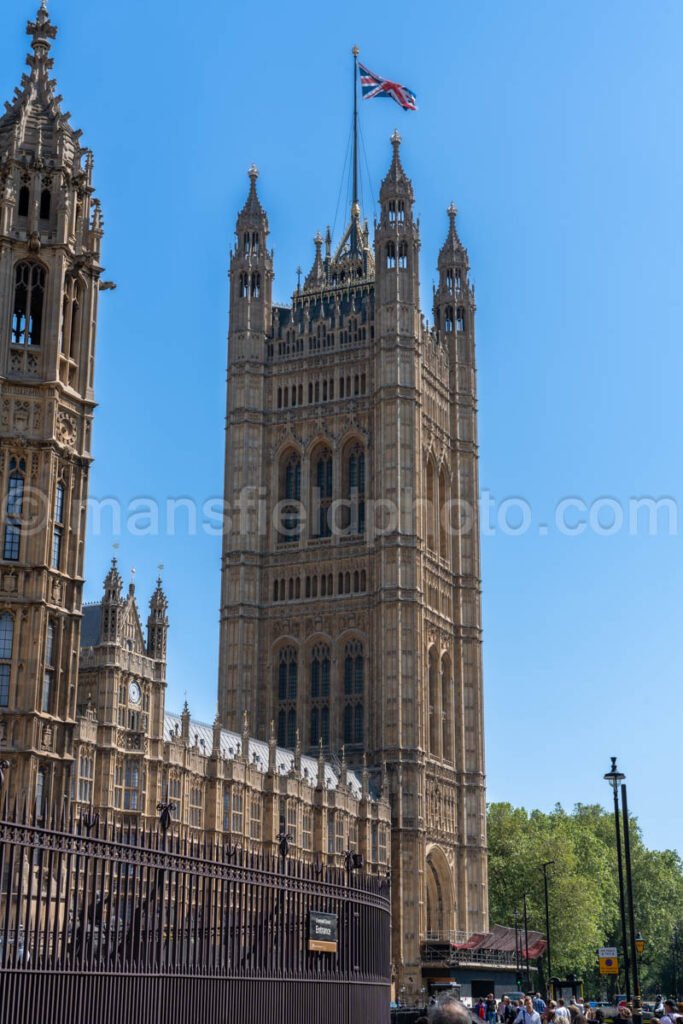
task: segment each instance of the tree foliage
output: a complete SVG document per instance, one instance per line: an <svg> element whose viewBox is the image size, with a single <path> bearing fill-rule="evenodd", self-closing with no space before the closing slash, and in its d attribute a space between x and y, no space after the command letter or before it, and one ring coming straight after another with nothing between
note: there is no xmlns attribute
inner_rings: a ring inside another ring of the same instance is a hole
<svg viewBox="0 0 683 1024"><path fill-rule="evenodd" d="M523 894L527 894L529 928L546 933L543 862L554 862L548 869L552 963L553 975L565 977L571 973L584 977L588 991L601 991L607 987L597 973L596 949L607 944L622 947L614 817L599 806L577 805L570 815L558 805L551 813L514 808L508 803L495 803L488 807L490 922L512 925L516 909L521 919ZM673 991L673 927L683 925L683 863L676 852L647 850L636 821L631 819L631 839L636 926L647 942L640 962L642 992Z"/></svg>

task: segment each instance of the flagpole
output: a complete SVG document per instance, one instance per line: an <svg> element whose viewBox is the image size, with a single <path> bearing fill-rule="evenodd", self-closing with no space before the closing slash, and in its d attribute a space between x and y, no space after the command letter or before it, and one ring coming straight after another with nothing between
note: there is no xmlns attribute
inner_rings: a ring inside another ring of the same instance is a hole
<svg viewBox="0 0 683 1024"><path fill-rule="evenodd" d="M352 202L354 206L358 203L358 109L357 100L358 58L359 50L358 46L354 46L352 52L354 60L353 97L353 193Z"/></svg>

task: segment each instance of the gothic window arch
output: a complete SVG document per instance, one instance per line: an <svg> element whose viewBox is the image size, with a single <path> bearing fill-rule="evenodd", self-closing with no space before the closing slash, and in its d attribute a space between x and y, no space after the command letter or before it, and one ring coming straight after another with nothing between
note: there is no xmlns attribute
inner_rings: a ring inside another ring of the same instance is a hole
<svg viewBox="0 0 683 1024"><path fill-rule="evenodd" d="M344 656L344 709L343 732L345 745L362 744L364 739L364 706L365 664L363 644L360 640L351 640L345 645Z"/></svg>
<svg viewBox="0 0 683 1024"><path fill-rule="evenodd" d="M359 441L351 441L344 450L343 477L343 497L346 503L344 510L345 525L351 534L362 534L365 530L366 459L365 449Z"/></svg>
<svg viewBox="0 0 683 1024"><path fill-rule="evenodd" d="M249 273L241 273L239 280L239 293L241 298L249 298Z"/></svg>
<svg viewBox="0 0 683 1024"><path fill-rule="evenodd" d="M253 254L258 254L259 250L259 232L253 232L251 238L252 248Z"/></svg>
<svg viewBox="0 0 683 1024"><path fill-rule="evenodd" d="M41 710L46 713L53 713L54 677L55 679L55 649L56 625L54 619L49 619L47 623L46 632L45 651L42 694Z"/></svg>
<svg viewBox="0 0 683 1024"><path fill-rule="evenodd" d="M0 707L7 707L9 703L10 679L12 655L13 651L14 617L8 612L1 612L0 617Z"/></svg>
<svg viewBox="0 0 683 1024"><path fill-rule="evenodd" d="M23 508L26 464L24 459L12 457L9 463L9 474L5 506L5 528L3 544L3 559L10 561L17 561L20 555L21 539L21 523L23 512Z"/></svg>
<svg viewBox="0 0 683 1024"><path fill-rule="evenodd" d="M441 661L441 688L442 710L442 757L451 764L455 763L455 723L454 684L449 654L443 654Z"/></svg>
<svg viewBox="0 0 683 1024"><path fill-rule="evenodd" d="M314 537L327 537L331 535L330 509L333 495L333 458L331 450L325 445L320 445L315 449L311 461L311 477L312 483L311 506Z"/></svg>
<svg viewBox="0 0 683 1024"><path fill-rule="evenodd" d="M386 265L387 269L394 269L396 266L396 247L394 241L389 241L386 246Z"/></svg>
<svg viewBox="0 0 683 1024"><path fill-rule="evenodd" d="M429 751L434 756L439 756L441 735L440 725L441 711L441 702L439 692L439 669L436 649L431 646L428 656L428 682L429 704Z"/></svg>
<svg viewBox="0 0 683 1024"><path fill-rule="evenodd" d="M452 333L454 329L454 314L453 307L449 305L445 307L444 324L444 329L446 333Z"/></svg>
<svg viewBox="0 0 683 1024"><path fill-rule="evenodd" d="M446 289L450 292L454 291L454 273L453 269L449 267L446 271Z"/></svg>
<svg viewBox="0 0 683 1024"><path fill-rule="evenodd" d="M260 273L254 271L251 276L251 294L252 298L259 298L260 296L261 282Z"/></svg>
<svg viewBox="0 0 683 1024"><path fill-rule="evenodd" d="M277 665L277 704L278 710L277 725L278 744L281 746L294 747L296 742L296 710L298 691L298 655L296 649L292 646L288 646L281 649L278 654Z"/></svg>
<svg viewBox="0 0 683 1024"><path fill-rule="evenodd" d="M65 500L66 491L64 482L61 480L57 483L55 491L52 541L51 560L51 568L58 570L62 568L62 550L65 520L64 518Z"/></svg>
<svg viewBox="0 0 683 1024"><path fill-rule="evenodd" d="M300 507L301 493L301 458L297 451L290 450L283 455L280 461L280 476L279 489L282 506L280 522L278 526L279 538L280 543L288 543L299 541L301 529Z"/></svg>
<svg viewBox="0 0 683 1024"><path fill-rule="evenodd" d="M82 290L81 282L75 277L70 277L65 283L65 291L63 304L62 319L61 351L67 358L74 359L78 354L81 328Z"/></svg>
<svg viewBox="0 0 683 1024"><path fill-rule="evenodd" d="M42 265L32 261L24 261L17 264L15 272L15 284L11 336L11 344L18 345L39 346L41 343L46 272Z"/></svg>
<svg viewBox="0 0 683 1024"><path fill-rule="evenodd" d="M243 247L244 253L248 255L250 252L250 232L244 232L243 237Z"/></svg>
<svg viewBox="0 0 683 1024"><path fill-rule="evenodd" d="M407 269L408 265L408 247L407 242L403 241L399 243L398 254L398 265L399 269Z"/></svg>
<svg viewBox="0 0 683 1024"><path fill-rule="evenodd" d="M465 330L465 311L464 307L460 306L457 310L456 331L461 332Z"/></svg>
<svg viewBox="0 0 683 1024"><path fill-rule="evenodd" d="M394 200L390 200L388 204L388 219L390 223L395 223L397 214L396 207L396 203Z"/></svg>
<svg viewBox="0 0 683 1024"><path fill-rule="evenodd" d="M425 511L426 527L426 537L427 547L433 551L436 549L436 539L434 526L436 502L436 472L433 460L430 456L427 461L426 474L426 507Z"/></svg>
<svg viewBox="0 0 683 1024"><path fill-rule="evenodd" d="M330 689L331 660L329 646L321 643L314 646L311 654L310 685L311 712L310 719L310 747L315 748L322 739L323 746L328 747L330 742L330 709L329 705Z"/></svg>
<svg viewBox="0 0 683 1024"><path fill-rule="evenodd" d="M439 477L439 540L440 554L442 558L448 558L448 514L449 490L445 471L442 467Z"/></svg>

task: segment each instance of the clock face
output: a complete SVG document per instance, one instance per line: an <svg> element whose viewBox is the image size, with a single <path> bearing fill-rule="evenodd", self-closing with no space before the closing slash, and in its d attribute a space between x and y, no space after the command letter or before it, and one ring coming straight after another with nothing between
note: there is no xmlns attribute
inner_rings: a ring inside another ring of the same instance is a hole
<svg viewBox="0 0 683 1024"><path fill-rule="evenodd" d="M129 702L136 705L140 703L141 696L141 692L139 684L135 681L131 681L129 685Z"/></svg>

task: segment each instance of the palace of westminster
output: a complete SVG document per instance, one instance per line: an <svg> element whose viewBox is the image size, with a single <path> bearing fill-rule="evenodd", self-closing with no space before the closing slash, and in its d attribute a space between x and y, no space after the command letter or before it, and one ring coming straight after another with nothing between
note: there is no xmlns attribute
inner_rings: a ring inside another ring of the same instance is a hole
<svg viewBox="0 0 683 1024"><path fill-rule="evenodd" d="M291 835L291 856L340 861L345 850L362 852L368 871L392 871L394 971L413 982L426 932L481 932L488 924L482 693L474 299L453 206L439 259L431 327L420 312L419 237L412 185L403 168L396 132L372 241L355 196L341 242L317 236L311 269L286 306L273 301L273 260L254 167L230 254L225 506L244 509L223 530L218 709L211 726L165 710L168 604L159 580L144 628L132 583L126 592L115 561L106 577L100 602L83 606L86 506L94 411L95 345L99 295L111 286L101 278L102 213L93 189L93 157L63 111L51 75L54 28L44 2L27 31L32 41L27 70L0 120L0 756L6 764L3 797L32 801L39 815L56 806L151 824L161 800L174 803L174 828L222 836L255 850L273 851L283 830ZM243 496L252 490L280 513L265 525ZM470 508L467 528L451 529L451 509Z"/></svg>

